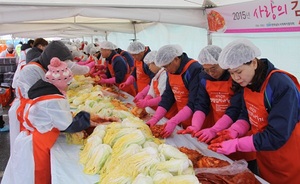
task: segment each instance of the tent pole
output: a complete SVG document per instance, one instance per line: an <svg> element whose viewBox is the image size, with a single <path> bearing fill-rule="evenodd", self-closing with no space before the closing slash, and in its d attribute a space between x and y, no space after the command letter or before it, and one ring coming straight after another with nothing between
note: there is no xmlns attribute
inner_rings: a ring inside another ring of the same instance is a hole
<svg viewBox="0 0 300 184"><path fill-rule="evenodd" d="M135 26L137 22L136 21L132 21L134 33L134 37L133 41L136 41L137 40L136 33L136 27Z"/></svg>
<svg viewBox="0 0 300 184"><path fill-rule="evenodd" d="M212 45L212 36L209 30L207 30L207 41L208 45Z"/></svg>

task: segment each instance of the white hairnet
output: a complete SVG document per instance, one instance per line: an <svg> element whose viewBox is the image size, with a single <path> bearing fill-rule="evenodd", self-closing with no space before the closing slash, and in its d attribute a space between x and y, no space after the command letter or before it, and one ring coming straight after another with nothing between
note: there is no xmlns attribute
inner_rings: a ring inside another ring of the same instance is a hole
<svg viewBox="0 0 300 184"><path fill-rule="evenodd" d="M91 55L95 54L95 53L100 51L100 47L92 47L90 50L89 54Z"/></svg>
<svg viewBox="0 0 300 184"><path fill-rule="evenodd" d="M131 42L127 49L127 51L131 54L138 54L144 51L145 49L145 45L140 42L136 41L132 42Z"/></svg>
<svg viewBox="0 0 300 184"><path fill-rule="evenodd" d="M14 45L12 44L7 44L7 48L9 48L14 49Z"/></svg>
<svg viewBox="0 0 300 184"><path fill-rule="evenodd" d="M107 41L104 41L100 43L100 48L104 49L115 50L117 48L116 45L111 42Z"/></svg>
<svg viewBox="0 0 300 184"><path fill-rule="evenodd" d="M157 56L157 51L152 51L150 52L145 56L143 61L145 62L143 63L149 64L155 62L156 54Z"/></svg>
<svg viewBox="0 0 300 184"><path fill-rule="evenodd" d="M91 43L87 45L84 47L84 52L87 54L89 54L92 47L95 47L93 43Z"/></svg>
<svg viewBox="0 0 300 184"><path fill-rule="evenodd" d="M245 63L249 62L255 58L261 55L259 48L255 46L252 42L246 39L239 39L230 43L224 48L219 57L219 64L221 68L226 69L231 69L236 68L244 64Z"/></svg>
<svg viewBox="0 0 300 184"><path fill-rule="evenodd" d="M199 63L203 65L204 64L218 64L218 59L220 54L222 50L220 47L213 45L209 45L205 47L200 51L198 58Z"/></svg>
<svg viewBox="0 0 300 184"><path fill-rule="evenodd" d="M180 56L182 55L183 51L181 46L179 45L173 44L169 44L171 45L166 45L162 47L159 49L156 57L156 61L155 62L156 66L161 67L166 65L172 62L175 57Z"/></svg>
<svg viewBox="0 0 300 184"><path fill-rule="evenodd" d="M65 44L71 52L73 52L77 50L77 47L75 45Z"/></svg>

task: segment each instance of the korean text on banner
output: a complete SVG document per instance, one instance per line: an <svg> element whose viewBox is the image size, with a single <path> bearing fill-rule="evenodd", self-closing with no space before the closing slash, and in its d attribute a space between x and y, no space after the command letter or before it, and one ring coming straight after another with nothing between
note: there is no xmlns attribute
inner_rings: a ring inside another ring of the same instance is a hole
<svg viewBox="0 0 300 184"><path fill-rule="evenodd" d="M238 33L268 32L295 32L300 31L300 2L297 0L262 0L258 1L255 1L235 4L228 6L206 9L207 16L209 27L210 32Z"/></svg>

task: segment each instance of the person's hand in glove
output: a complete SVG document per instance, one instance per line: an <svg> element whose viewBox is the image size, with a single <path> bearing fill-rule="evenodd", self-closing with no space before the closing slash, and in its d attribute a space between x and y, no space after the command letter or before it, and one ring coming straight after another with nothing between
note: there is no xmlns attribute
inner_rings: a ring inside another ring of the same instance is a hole
<svg viewBox="0 0 300 184"><path fill-rule="evenodd" d="M215 124L213 127L209 128L208 128L201 130L195 134L195 137L198 137L198 141L204 142L207 143L213 139L215 136L216 138L217 132L218 132L227 128L234 122L232 120L228 115L224 114Z"/></svg>
<svg viewBox="0 0 300 184"><path fill-rule="evenodd" d="M166 138L170 136L173 132L175 128L180 122L178 123L176 119L171 118L171 119L167 121L164 125L164 128L162 132L161 131L161 136L162 138Z"/></svg>
<svg viewBox="0 0 300 184"><path fill-rule="evenodd" d="M111 77L113 78L109 78L107 79L101 78L99 82L98 80L98 84L115 84L115 77Z"/></svg>
<svg viewBox="0 0 300 184"><path fill-rule="evenodd" d="M141 108L150 107L157 106L161 100L161 96L158 96L158 97L150 99L145 99L147 98L137 101L139 102L136 102L137 107Z"/></svg>
<svg viewBox="0 0 300 184"><path fill-rule="evenodd" d="M218 137L212 140L211 139L211 143L219 143L227 140L234 139L238 137L244 136L248 131L250 127L249 123L247 121L243 120L237 120L236 122L232 124L230 128L223 130L219 132L217 132Z"/></svg>
<svg viewBox="0 0 300 184"><path fill-rule="evenodd" d="M174 130L176 126L177 125L183 121L187 120L193 113L191 109L187 106L184 107L184 108L179 111L176 115L166 122L166 124L164 130L161 135L163 136L161 137L165 137L165 138L170 136Z"/></svg>
<svg viewBox="0 0 300 184"><path fill-rule="evenodd" d="M202 126L206 116L202 111L197 111L193 114L192 121L192 125L187 127L185 130L180 130L176 132L179 134L192 134L193 137L195 133L200 130Z"/></svg>
<svg viewBox="0 0 300 184"><path fill-rule="evenodd" d="M239 151L244 152L249 152L256 151L253 141L253 135L249 136L243 137L242 138L238 138L226 141L219 143L215 143L208 146L208 149L215 151L222 154L228 155L235 152Z"/></svg>
<svg viewBox="0 0 300 184"><path fill-rule="evenodd" d="M95 62L90 62L84 65L87 66L90 68L90 72L91 74L92 72L91 71L94 71L95 66Z"/></svg>
<svg viewBox="0 0 300 184"><path fill-rule="evenodd" d="M154 116L148 121L145 123L150 126L154 126L160 119L162 119L167 112L166 109L160 106L159 105L155 112Z"/></svg>
<svg viewBox="0 0 300 184"><path fill-rule="evenodd" d="M144 99L147 94L149 90L150 86L148 84L145 88L134 97L133 102L136 102L134 103L138 102L138 101L143 99L143 97Z"/></svg>
<svg viewBox="0 0 300 184"><path fill-rule="evenodd" d="M130 85L134 83L135 79L132 75L130 75L125 82L121 83L119 86L119 87L121 90L125 88L125 87Z"/></svg>

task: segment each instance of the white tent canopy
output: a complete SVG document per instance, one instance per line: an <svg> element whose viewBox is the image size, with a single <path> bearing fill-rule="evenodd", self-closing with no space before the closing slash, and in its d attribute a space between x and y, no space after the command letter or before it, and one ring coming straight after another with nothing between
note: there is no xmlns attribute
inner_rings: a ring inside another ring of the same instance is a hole
<svg viewBox="0 0 300 184"><path fill-rule="evenodd" d="M251 1L249 0L172 0L145 0L141 1L131 0L88 0L84 1L80 0L53 0L50 2L42 2L39 0L17 0L13 1L0 0L0 35L11 34L17 37L21 37L28 36L35 37L43 31L49 36L71 37L79 33L81 36L106 34L112 32L135 33L147 28L153 22L167 23L197 27L202 28L207 28L207 21L204 9L208 6L224 5L238 2Z"/></svg>

